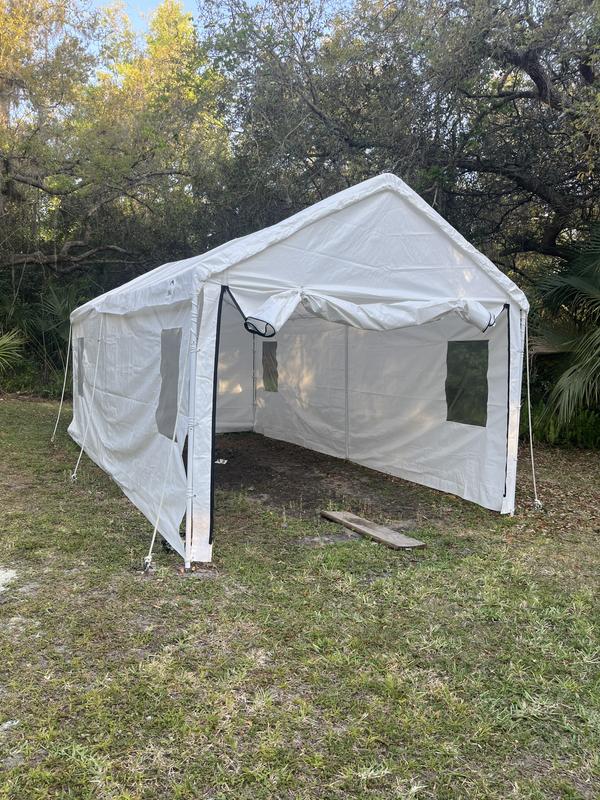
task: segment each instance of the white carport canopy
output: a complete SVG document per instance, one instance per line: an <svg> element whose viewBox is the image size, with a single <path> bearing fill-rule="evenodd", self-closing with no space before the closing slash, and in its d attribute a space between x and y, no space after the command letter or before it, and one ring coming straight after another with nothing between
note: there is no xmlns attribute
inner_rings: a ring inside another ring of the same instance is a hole
<svg viewBox="0 0 600 800"><path fill-rule="evenodd" d="M469 499L487 508L510 514L514 504L524 326L529 305L523 293L401 180L387 173L337 194L269 228L228 243L201 256L164 265L85 304L73 312L74 416L69 432L90 457L107 472L187 562L212 560L214 436L217 431L250 430L318 450ZM185 539L178 531L187 509ZM182 456L188 438L187 475Z"/></svg>

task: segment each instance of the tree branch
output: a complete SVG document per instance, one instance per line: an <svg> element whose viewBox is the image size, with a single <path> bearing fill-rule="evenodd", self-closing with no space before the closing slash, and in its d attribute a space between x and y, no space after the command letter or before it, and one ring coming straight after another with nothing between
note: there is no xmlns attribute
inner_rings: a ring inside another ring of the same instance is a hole
<svg viewBox="0 0 600 800"><path fill-rule="evenodd" d="M91 248L81 253L72 253L71 249L87 244L80 240L74 240L65 243L58 253L45 253L39 250L29 253L20 253L11 255L9 260L5 261L5 266L32 265L47 266L59 273L66 273L82 266L87 263L101 261L105 263L123 263L132 264L136 263L136 255L117 245L103 245ZM119 253L131 257L130 259L107 260L103 258L93 258L105 252Z"/></svg>
<svg viewBox="0 0 600 800"><path fill-rule="evenodd" d="M460 158L455 163L458 168L471 172L497 174L509 179L521 188L542 199L554 210L563 215L569 213L573 207L572 201L566 196L557 191L535 175L527 172L520 165L506 162L493 163L477 157L470 159Z"/></svg>
<svg viewBox="0 0 600 800"><path fill-rule="evenodd" d="M520 51L513 48L505 48L500 51L500 57L505 61L523 70L535 84L540 99L555 110L563 110L565 106L565 100L555 88L551 77L539 59L539 51L533 48Z"/></svg>
<svg viewBox="0 0 600 800"><path fill-rule="evenodd" d="M7 179L20 183L42 190L46 194L53 196L62 197L73 193L89 185L89 182L84 182L80 183L76 186L66 189L57 189L49 187L44 183L42 179L31 176L8 172Z"/></svg>

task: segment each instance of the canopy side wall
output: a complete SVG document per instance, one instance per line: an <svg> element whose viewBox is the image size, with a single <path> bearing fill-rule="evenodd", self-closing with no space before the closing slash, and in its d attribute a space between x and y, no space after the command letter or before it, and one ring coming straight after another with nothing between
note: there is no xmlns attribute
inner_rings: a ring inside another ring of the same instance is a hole
<svg viewBox="0 0 600 800"><path fill-rule="evenodd" d="M73 373L73 419L68 432L95 463L107 472L152 524L156 522L164 486L164 496L157 530L183 555L183 544L178 530L185 511L186 478L182 455L187 428L187 356L190 326L190 303L184 303L127 315L116 315L93 313L73 323L74 368ZM172 438L178 403L180 408L175 443Z"/></svg>
<svg viewBox="0 0 600 800"><path fill-rule="evenodd" d="M483 333L452 315L427 326L382 334L351 330L349 353L350 458L362 464L417 483L451 493L493 510L501 511L505 491L507 415L508 411L508 313L502 313L493 328ZM449 411L446 387L450 369L449 347L455 343L487 344L487 390L486 417L484 425L452 420Z"/></svg>
<svg viewBox="0 0 600 800"><path fill-rule="evenodd" d="M511 511L515 493L507 460L507 429L509 392L508 351L509 312L506 308L493 328L483 334L453 314L429 325L384 332L363 331L312 317L290 319L275 338L278 376L277 391L266 390L262 372L261 343L257 341L256 432L342 458L437 489L447 491L496 511ZM447 421L446 389L448 341L488 342L486 426ZM510 419L518 432L518 411L512 410ZM511 337L513 358L518 348L518 334Z"/></svg>

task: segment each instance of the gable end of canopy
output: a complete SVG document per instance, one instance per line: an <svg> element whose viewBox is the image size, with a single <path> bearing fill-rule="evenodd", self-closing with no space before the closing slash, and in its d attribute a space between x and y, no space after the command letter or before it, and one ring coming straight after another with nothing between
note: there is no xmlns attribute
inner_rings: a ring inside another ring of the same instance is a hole
<svg viewBox="0 0 600 800"><path fill-rule="evenodd" d="M282 242L312 224L385 191L394 192L425 218L460 250L500 288L504 294L523 310L528 311L529 305L526 296L512 280L496 267L494 263L467 240L422 198L403 181L391 173L384 173L340 192L301 211L275 225L210 251L201 257L202 268L208 268L208 279L227 270L234 272L239 265L273 246Z"/></svg>
<svg viewBox="0 0 600 800"><path fill-rule="evenodd" d="M426 218L498 286L506 296L526 312L530 306L523 292L482 253L469 242L410 187L392 173L384 173L333 195L269 227L223 244L201 255L176 262L167 263L90 301L73 312L70 320L75 321L93 311L116 314L131 313L143 309L189 301L204 282L228 270L235 272L236 267L312 224L382 192L390 191L395 193Z"/></svg>

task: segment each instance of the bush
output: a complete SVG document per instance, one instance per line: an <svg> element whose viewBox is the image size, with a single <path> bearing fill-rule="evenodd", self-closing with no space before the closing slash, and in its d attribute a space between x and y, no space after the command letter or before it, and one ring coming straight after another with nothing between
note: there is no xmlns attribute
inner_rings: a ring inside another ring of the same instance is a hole
<svg viewBox="0 0 600 800"><path fill-rule="evenodd" d="M0 375L0 392L15 393L53 399L60 398L64 373L54 369L44 371L41 366L31 359L24 359L11 370ZM66 396L71 397L72 384L69 376L66 387Z"/></svg>
<svg viewBox="0 0 600 800"><path fill-rule="evenodd" d="M532 426L535 441L547 443L553 445L563 445L568 444L583 448L595 449L600 447L600 410L584 409L577 412L565 423L560 423L556 417L547 413L547 407L545 403L540 401L532 406ZM522 408L521 423L521 435L526 435L528 430L528 423L525 403Z"/></svg>

